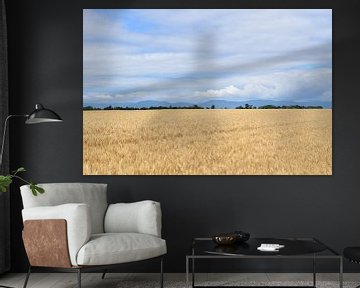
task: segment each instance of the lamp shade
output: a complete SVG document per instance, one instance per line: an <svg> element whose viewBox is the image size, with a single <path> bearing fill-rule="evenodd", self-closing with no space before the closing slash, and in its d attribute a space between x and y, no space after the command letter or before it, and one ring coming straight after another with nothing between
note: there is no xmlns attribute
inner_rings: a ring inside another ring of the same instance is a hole
<svg viewBox="0 0 360 288"><path fill-rule="evenodd" d="M27 124L34 124L50 122L61 122L63 121L61 117L58 114L51 110L43 107L44 106L40 104L36 104L35 106L35 110L29 114L26 121L24 122Z"/></svg>

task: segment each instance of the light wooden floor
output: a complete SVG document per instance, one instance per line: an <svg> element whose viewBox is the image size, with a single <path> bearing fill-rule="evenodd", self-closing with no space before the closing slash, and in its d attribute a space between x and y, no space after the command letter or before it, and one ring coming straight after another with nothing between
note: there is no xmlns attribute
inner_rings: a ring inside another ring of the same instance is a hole
<svg viewBox="0 0 360 288"><path fill-rule="evenodd" d="M207 274L197 274L197 282L225 281L231 278L231 281L254 281L260 283L266 283L270 281L284 282L289 281L308 281L311 285L312 278L312 274L306 273L251 273L241 273L237 274L231 273L215 273ZM85 288L103 287L110 288L122 287L122 282L126 282L125 287L132 287L131 282L138 285L143 281L155 281L156 284L159 279L159 274L147 273L146 274L134 273L129 274L123 273L108 273L105 280L101 280L101 273L83 273L82 278L82 286ZM76 273L32 273L27 288L73 288L77 287L76 278ZM25 276L23 273L10 273L0 276L0 285L10 286L15 288L19 288L23 287ZM165 287L185 287L185 274L179 273L173 273L169 274L165 274ZM360 273L344 273L344 286L348 287L356 283L360 284ZM319 282L324 281L334 281L335 284L338 280L338 274L334 273L317 273L317 279ZM178 285L173 285L175 283Z"/></svg>

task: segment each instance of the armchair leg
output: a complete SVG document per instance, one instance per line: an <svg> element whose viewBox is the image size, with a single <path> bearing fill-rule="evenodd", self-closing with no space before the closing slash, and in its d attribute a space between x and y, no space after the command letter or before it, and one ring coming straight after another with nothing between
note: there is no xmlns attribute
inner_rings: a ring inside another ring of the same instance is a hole
<svg viewBox="0 0 360 288"><path fill-rule="evenodd" d="M163 288L164 286L163 282L164 282L163 267L163 257L161 257L160 268L160 287Z"/></svg>
<svg viewBox="0 0 360 288"><path fill-rule="evenodd" d="M24 288L28 287L27 286L28 281L31 273L31 265L30 265L27 273L23 287Z"/></svg>
<svg viewBox="0 0 360 288"><path fill-rule="evenodd" d="M77 276L78 288L81 288L81 269L77 269Z"/></svg>
<svg viewBox="0 0 360 288"><path fill-rule="evenodd" d="M103 274L102 275L101 279L104 279L107 272L107 270L104 270Z"/></svg>

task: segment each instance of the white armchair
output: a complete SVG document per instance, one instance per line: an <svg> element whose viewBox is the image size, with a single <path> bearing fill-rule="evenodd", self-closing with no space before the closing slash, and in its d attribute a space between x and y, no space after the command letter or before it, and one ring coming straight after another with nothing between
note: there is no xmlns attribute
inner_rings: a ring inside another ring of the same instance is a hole
<svg viewBox="0 0 360 288"><path fill-rule="evenodd" d="M24 207L22 212L24 224L23 239L30 265L24 285L26 287L31 271L35 268L43 267L78 273L78 287L81 288L81 271L107 270L119 264L159 257L161 264L160 283L163 288L163 281L162 256L167 253L166 241L161 238L161 210L158 202L148 200L134 203L107 204L106 184L82 183L54 183L38 185L45 189L45 193L36 197L32 195L29 185L25 185L20 188Z"/></svg>

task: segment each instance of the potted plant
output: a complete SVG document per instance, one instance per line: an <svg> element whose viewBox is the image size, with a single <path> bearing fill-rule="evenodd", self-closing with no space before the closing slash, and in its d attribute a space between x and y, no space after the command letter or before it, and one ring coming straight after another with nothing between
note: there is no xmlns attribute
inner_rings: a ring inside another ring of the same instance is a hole
<svg viewBox="0 0 360 288"><path fill-rule="evenodd" d="M26 171L24 167L21 167L7 175L0 175L0 192L6 192L10 185L13 181L14 178L19 180L29 185L33 195L36 196L39 194L43 194L45 192L43 188L38 186L35 182L26 180L20 176L18 174Z"/></svg>

